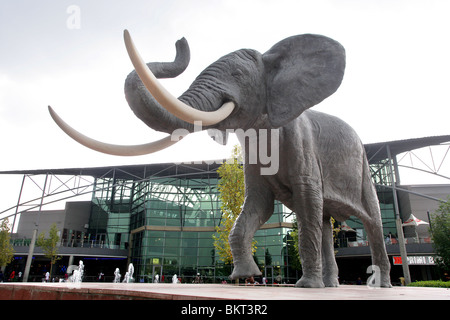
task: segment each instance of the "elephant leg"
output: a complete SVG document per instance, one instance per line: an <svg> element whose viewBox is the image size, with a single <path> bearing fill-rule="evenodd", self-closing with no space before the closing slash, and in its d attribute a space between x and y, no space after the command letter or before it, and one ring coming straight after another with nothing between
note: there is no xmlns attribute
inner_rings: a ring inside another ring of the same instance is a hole
<svg viewBox="0 0 450 320"><path fill-rule="evenodd" d="M376 267L371 269L375 271L375 285L383 287L392 287L390 281L390 264L385 246L382 223L381 215L378 202L375 191L371 188L366 187L363 192L366 194L365 198L366 200L365 204L366 210L359 215L367 234L372 256L372 265Z"/></svg>
<svg viewBox="0 0 450 320"><path fill-rule="evenodd" d="M298 280L295 286L300 287L319 288L324 287L322 275L322 238L323 216L323 208L322 187L316 182L309 183L308 179L304 184L299 185L293 190L296 197L294 200L294 208L297 216L299 231L299 253L302 265L303 274L300 280Z"/></svg>
<svg viewBox="0 0 450 320"><path fill-rule="evenodd" d="M272 192L267 189L262 190L260 185L256 185L257 190L251 190L247 193L242 211L236 220L229 237L229 242L233 258L234 269L229 279L234 279L253 276L262 274L255 262L251 250L253 237L255 233L270 217L273 213L274 205L274 198Z"/></svg>
<svg viewBox="0 0 450 320"><path fill-rule="evenodd" d="M338 269L334 253L333 228L328 214L323 220L322 243L322 274L324 285L327 287L339 287L338 276Z"/></svg>
<svg viewBox="0 0 450 320"><path fill-rule="evenodd" d="M376 217L363 218L362 221L367 234L372 256L372 265L376 267L371 269L375 272L375 286L386 287L391 287L390 278L390 265L387 254L384 239L381 218L380 216Z"/></svg>

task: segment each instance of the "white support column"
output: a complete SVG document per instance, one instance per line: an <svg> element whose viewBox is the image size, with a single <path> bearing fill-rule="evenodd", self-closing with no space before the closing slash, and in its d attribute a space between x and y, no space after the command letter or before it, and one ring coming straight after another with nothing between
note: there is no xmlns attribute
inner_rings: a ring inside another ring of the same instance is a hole
<svg viewBox="0 0 450 320"><path fill-rule="evenodd" d="M48 173L47 172L45 179L44 185L42 191L42 195L40 200L40 204L38 213L38 218L36 224L35 222L36 229L34 229L32 239L30 245L25 269L23 278L23 282L27 282L28 280L32 259L34 254L34 250L37 236L39 225L40 213L42 209L44 199L45 195L45 191L47 186L48 177Z"/></svg>
<svg viewBox="0 0 450 320"><path fill-rule="evenodd" d="M36 240L37 236L38 229L33 230L33 234L29 249L28 255L23 277L23 282L28 282L28 279L32 261L34 250Z"/></svg>
<svg viewBox="0 0 450 320"><path fill-rule="evenodd" d="M397 173L398 167L396 166L394 167L389 145L387 145L387 154L389 159L390 173L392 184L393 198L396 221L397 235L402 263L403 273L406 285L407 283L408 285L411 281L408 264L406 247L404 237L403 229L402 225L402 221L400 217L396 185L396 181L394 177L394 169Z"/></svg>

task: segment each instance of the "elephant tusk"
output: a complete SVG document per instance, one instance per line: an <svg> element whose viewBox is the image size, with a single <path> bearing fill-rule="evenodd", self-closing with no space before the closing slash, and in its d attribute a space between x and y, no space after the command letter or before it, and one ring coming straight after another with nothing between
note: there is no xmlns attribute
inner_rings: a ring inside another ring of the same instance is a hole
<svg viewBox="0 0 450 320"><path fill-rule="evenodd" d="M176 139L172 139L172 135L154 142L138 145L118 145L105 143L95 140L84 135L74 129L61 119L49 105L48 107L51 116L58 126L68 135L73 139L84 146L102 153L119 156L138 156L156 152L166 148L178 142L184 136L177 137Z"/></svg>
<svg viewBox="0 0 450 320"><path fill-rule="evenodd" d="M180 101L166 90L160 83L145 63L137 50L129 33L128 30L124 30L124 41L130 58L139 77L147 89L158 102L162 106L168 111L180 119L193 124L196 121L201 121L204 126L213 125L227 118L235 108L235 106L233 102L224 103L218 110L209 112L201 111L194 108Z"/></svg>

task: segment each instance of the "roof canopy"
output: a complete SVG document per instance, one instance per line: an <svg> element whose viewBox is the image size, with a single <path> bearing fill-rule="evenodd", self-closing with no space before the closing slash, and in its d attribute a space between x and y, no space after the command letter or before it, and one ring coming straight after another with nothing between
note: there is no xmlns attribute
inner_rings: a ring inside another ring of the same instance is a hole
<svg viewBox="0 0 450 320"><path fill-rule="evenodd" d="M411 214L409 218L401 225L404 226L417 226L423 224L429 224L429 223L424 221L417 218L412 214Z"/></svg>
<svg viewBox="0 0 450 320"><path fill-rule="evenodd" d="M78 168L54 169L24 170L2 171L0 174L46 174L48 173L56 175L78 175L91 176L96 178L105 177L110 177L114 174L115 177L129 179L131 175L139 179L143 179L150 176L168 176L182 174L194 174L217 169L222 161L211 161L210 164L204 162L200 163L188 164L163 163L157 164L131 165L108 167ZM427 137L403 140L366 144L364 145L369 163L375 163L388 158L386 146L389 146L392 156L405 152L428 146L437 145L450 141L450 135L441 136Z"/></svg>
<svg viewBox="0 0 450 320"><path fill-rule="evenodd" d="M388 158L387 149L386 147L389 146L390 150L392 156L416 149L420 148L434 145L438 145L446 142L450 142L450 135L446 135L442 136L438 136L418 138L404 140L400 140L368 144L364 145L367 155L369 163L376 163L380 161Z"/></svg>

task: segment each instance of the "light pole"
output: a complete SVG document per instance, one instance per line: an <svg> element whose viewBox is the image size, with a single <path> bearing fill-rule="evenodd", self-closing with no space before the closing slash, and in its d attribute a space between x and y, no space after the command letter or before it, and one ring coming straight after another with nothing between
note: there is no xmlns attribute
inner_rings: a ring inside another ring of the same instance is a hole
<svg viewBox="0 0 450 320"><path fill-rule="evenodd" d="M35 227L30 245L25 268L24 272L23 281L23 282L27 282L28 280L30 270L36 241L39 225L39 221L40 215L42 208L45 195L45 192L47 184L48 177L48 173L47 172L45 179L44 186L42 190L42 195L40 200L40 204L38 214L38 218L36 224L35 222Z"/></svg>
<svg viewBox="0 0 450 320"><path fill-rule="evenodd" d="M395 165L393 165L393 160L391 154L389 145L386 145L387 153L389 161L390 173L392 184L393 196L394 208L396 220L396 226L398 238L400 253L402 260L402 265L403 273L406 285L408 285L411 281L408 264L406 247L405 243L403 230L402 225L402 221L400 217L398 202L396 185L396 181L394 178L394 168L397 174L398 167Z"/></svg>

